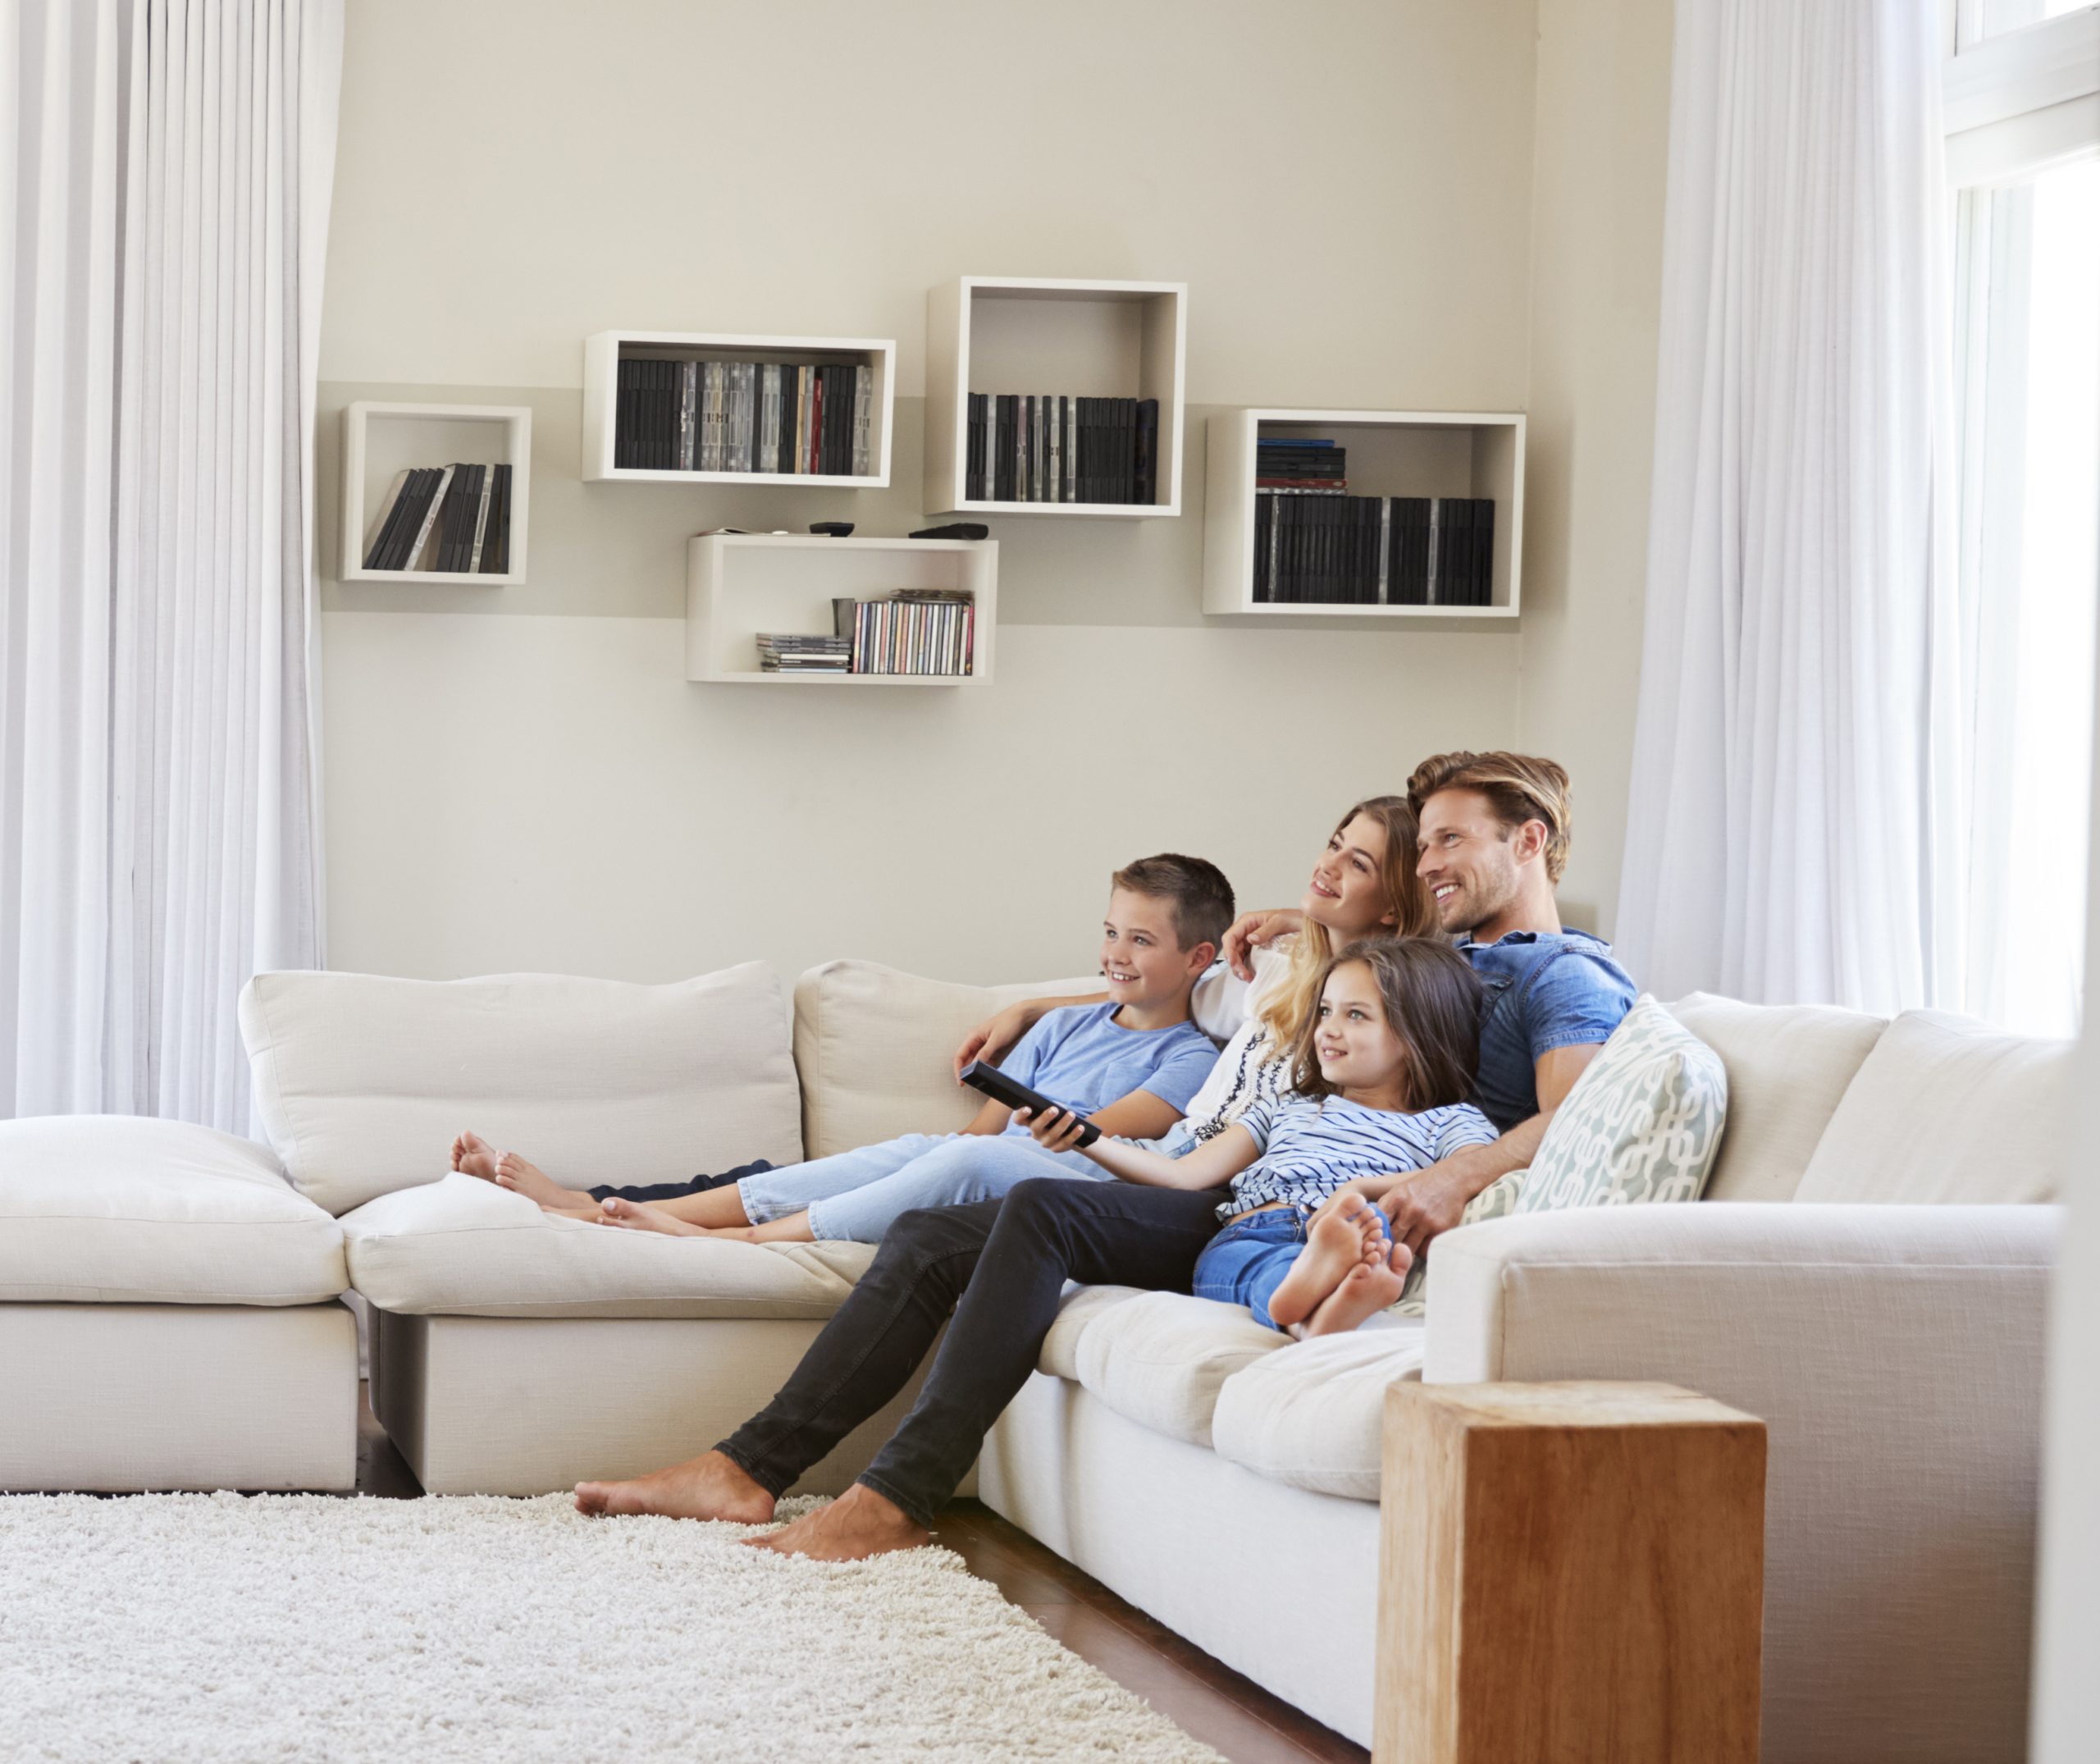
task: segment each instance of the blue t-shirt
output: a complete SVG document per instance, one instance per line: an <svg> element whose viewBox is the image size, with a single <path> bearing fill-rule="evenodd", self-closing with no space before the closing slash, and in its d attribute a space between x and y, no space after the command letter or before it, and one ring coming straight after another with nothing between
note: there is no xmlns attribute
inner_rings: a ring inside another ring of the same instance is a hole
<svg viewBox="0 0 2100 1764"><path fill-rule="evenodd" d="M1115 1024L1117 1004L1107 1003L1058 1008L1043 1014L1002 1063L1002 1072L1062 1104L1088 1115L1140 1089L1157 1096L1181 1113L1207 1078L1217 1056L1217 1048L1201 1030L1186 1021L1155 1031L1132 1031ZM1010 1125L1007 1131L1027 1134L1027 1127Z"/></svg>
<svg viewBox="0 0 2100 1764"><path fill-rule="evenodd" d="M1250 1134L1262 1154L1256 1162L1232 1179L1232 1200L1217 1209L1222 1218L1276 1201L1317 1207L1354 1177L1422 1170L1468 1145L1491 1144L1498 1132L1479 1108L1465 1103L1412 1113L1375 1109L1335 1095L1321 1100L1287 1095L1253 1103L1234 1123Z"/></svg>
<svg viewBox="0 0 2100 1764"><path fill-rule="evenodd" d="M1617 1027L1637 998L1633 980L1611 956L1609 944L1586 932L1565 929L1557 935L1518 931L1486 946L1462 937L1455 947L1468 958L1487 992L1481 1022L1479 1065L1473 1100L1500 1130L1506 1131L1539 1112L1535 1063L1545 1053L1561 1047L1603 1044Z"/></svg>

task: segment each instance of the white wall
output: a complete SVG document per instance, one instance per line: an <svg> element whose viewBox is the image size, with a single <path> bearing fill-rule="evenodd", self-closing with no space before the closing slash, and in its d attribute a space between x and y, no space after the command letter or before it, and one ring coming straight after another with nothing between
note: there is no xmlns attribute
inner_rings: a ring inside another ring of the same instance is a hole
<svg viewBox="0 0 2100 1764"><path fill-rule="evenodd" d="M323 584L331 962L428 976L521 967L665 977L756 954L782 969L850 953L961 978L1066 972L1086 957L1107 871L1141 852L1178 846L1220 861L1250 902L1292 898L1335 814L1440 746L1510 744L1518 734L1519 633L1247 629L1199 614L1203 415L1248 402L1522 409L1526 401L1533 47L1532 0L1335 0L1317 10L1200 0L1016 8L935 0L886 5L363 0L350 9L322 345L322 556L332 570L336 410L358 395L531 403L536 412L530 583L511 591ZM837 515L882 533L918 525L925 290L960 272L1169 277L1189 282L1190 449L1180 520L1002 520L998 678L986 690L865 693L687 684L678 667L685 534L713 524L788 526ZM576 474L582 338L614 327L895 336L901 352L894 489L879 494L581 484Z"/></svg>
<svg viewBox="0 0 2100 1764"><path fill-rule="evenodd" d="M1569 918L1608 929L1614 922L1623 843L1641 628L1659 315L1661 242L1673 14L1672 0L1540 0L1529 397L1530 437L1520 744L1559 757L1575 779L1576 839L1561 898Z"/></svg>

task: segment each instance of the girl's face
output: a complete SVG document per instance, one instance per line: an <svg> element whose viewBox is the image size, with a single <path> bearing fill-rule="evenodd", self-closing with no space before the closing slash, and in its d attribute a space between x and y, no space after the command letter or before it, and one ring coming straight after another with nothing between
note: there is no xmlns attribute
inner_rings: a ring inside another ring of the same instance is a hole
<svg viewBox="0 0 2100 1764"><path fill-rule="evenodd" d="M1396 921L1382 875L1387 843L1385 828L1371 816L1358 815L1333 834L1312 873L1301 904L1306 916L1326 928L1339 944L1393 929Z"/></svg>
<svg viewBox="0 0 2100 1764"><path fill-rule="evenodd" d="M1370 967L1363 962L1349 962L1336 967L1326 980L1318 1010L1313 1044L1322 1078L1338 1089L1363 1091L1405 1089L1406 1059L1404 1046L1387 1021L1384 1000Z"/></svg>

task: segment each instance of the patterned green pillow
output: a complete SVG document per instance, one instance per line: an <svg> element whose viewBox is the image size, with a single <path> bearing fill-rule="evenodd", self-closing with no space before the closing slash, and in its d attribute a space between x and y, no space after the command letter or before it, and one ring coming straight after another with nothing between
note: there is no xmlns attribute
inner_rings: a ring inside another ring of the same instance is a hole
<svg viewBox="0 0 2100 1764"><path fill-rule="evenodd" d="M1551 1120L1512 1210L1518 1214L1585 1206L1696 1200L1705 1186L1717 1154L1726 1117L1728 1080L1720 1058L1650 996L1643 994L1577 1081Z"/></svg>

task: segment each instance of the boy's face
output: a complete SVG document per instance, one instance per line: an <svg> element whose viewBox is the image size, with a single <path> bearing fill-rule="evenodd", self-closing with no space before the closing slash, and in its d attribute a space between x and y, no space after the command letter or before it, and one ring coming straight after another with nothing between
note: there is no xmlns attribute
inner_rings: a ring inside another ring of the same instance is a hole
<svg viewBox="0 0 2100 1764"><path fill-rule="evenodd" d="M1362 962L1349 962L1333 970L1323 988L1312 1043L1322 1077L1330 1084L1340 1087L1372 1088L1390 1083L1405 1064L1405 1049L1387 1021L1384 1000L1372 969Z"/></svg>
<svg viewBox="0 0 2100 1764"><path fill-rule="evenodd" d="M1119 889L1112 891L1103 925L1100 962L1115 1003L1148 1008L1171 1002L1209 963L1202 947L1185 953L1180 947L1171 902Z"/></svg>

